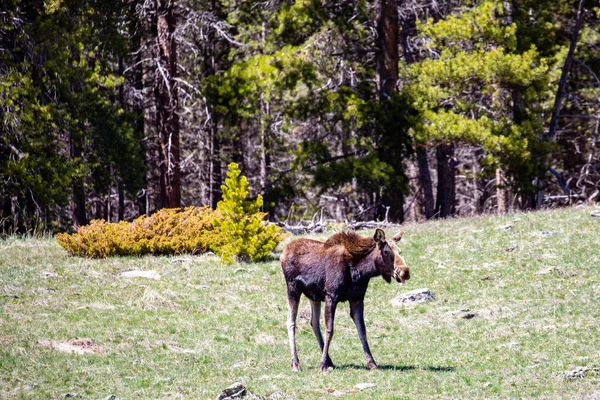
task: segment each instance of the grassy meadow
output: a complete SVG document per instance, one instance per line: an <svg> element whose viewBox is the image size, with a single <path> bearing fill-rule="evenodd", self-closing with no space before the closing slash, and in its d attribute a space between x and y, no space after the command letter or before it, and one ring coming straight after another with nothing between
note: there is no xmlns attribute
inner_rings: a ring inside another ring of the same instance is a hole
<svg viewBox="0 0 600 400"><path fill-rule="evenodd" d="M381 370L366 371L360 343L345 303L339 306L330 356L338 368L324 375L318 371L319 349L309 325L310 306L304 298L299 314L297 342L302 372L291 371L286 327L287 305L285 284L278 262L281 246L268 263L223 265L214 255L94 259L70 257L52 238L10 238L0 241L0 398L9 399L136 399L212 399L234 382L242 382L251 392L266 399L350 399L509 398L600 399L600 218L592 218L590 206L496 217L492 216L405 225L401 247L412 276L406 285L387 284L380 278L372 279L365 303L365 319L372 352ZM389 302L395 296L421 287L434 291L437 300L408 307L393 307ZM120 277L127 270L157 271L161 279Z"/></svg>

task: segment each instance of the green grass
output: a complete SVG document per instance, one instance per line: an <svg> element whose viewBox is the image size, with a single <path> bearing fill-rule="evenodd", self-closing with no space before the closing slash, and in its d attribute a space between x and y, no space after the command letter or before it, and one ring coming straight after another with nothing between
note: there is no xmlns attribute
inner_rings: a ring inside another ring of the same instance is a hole
<svg viewBox="0 0 600 400"><path fill-rule="evenodd" d="M408 285L386 284L380 277L372 281L366 297L365 316L371 349L382 370L366 371L360 343L344 303L339 308L330 356L339 368L325 375L318 372L319 349L308 322L310 312L307 300L301 303L297 341L303 372L291 372L286 325L287 305L285 285L277 258L268 263L223 265L212 256L147 257L94 260L70 257L51 239L7 239L0 242L0 398L59 399L69 395L87 399L102 399L114 394L121 399L210 399L235 381L241 381L253 392L266 398L399 398L582 398L600 395L600 373L591 370L587 377L567 381L560 377L578 366L600 368L600 219L590 218L591 207L564 210L406 225L401 248L412 273ZM390 300L398 294L426 286L437 295L436 301L406 308L391 307ZM51 346L89 338L87 353L74 355ZM132 269L155 270L161 274L161 280L119 277L120 272ZM371 383L376 386L362 390L355 388L357 383ZM464 308L478 315L463 320ZM509 223L513 229L499 229Z"/></svg>

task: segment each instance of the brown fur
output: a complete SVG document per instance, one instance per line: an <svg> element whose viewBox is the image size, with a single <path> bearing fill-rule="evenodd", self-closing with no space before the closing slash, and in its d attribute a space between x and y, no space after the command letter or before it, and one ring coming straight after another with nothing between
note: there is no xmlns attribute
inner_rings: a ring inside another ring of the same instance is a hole
<svg viewBox="0 0 600 400"><path fill-rule="evenodd" d="M348 253L354 257L359 257L360 258L364 257L374 249L376 244L373 238L366 238L359 235L353 231L343 232L337 233L330 237L324 244L325 249L338 245L343 246Z"/></svg>

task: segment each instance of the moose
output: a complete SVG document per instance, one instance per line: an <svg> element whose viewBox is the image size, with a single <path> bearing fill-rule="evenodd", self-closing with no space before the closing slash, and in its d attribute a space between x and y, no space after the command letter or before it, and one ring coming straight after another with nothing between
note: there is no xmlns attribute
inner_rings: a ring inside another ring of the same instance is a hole
<svg viewBox="0 0 600 400"><path fill-rule="evenodd" d="M378 369L368 344L364 320L364 298L370 279L380 275L390 284L392 277L401 284L410 278L408 267L400 255L400 251L395 242L399 242L402 236L402 231L395 235L391 241L386 240L384 230L377 229L372 238L362 236L352 231L336 233L325 242L304 238L293 240L285 246L280 259L287 286L288 304L289 311L287 325L291 355L291 366L294 371L300 371L300 366L295 343L296 319L302 293L311 301L311 326L322 352L319 368L323 372L336 368L328 353L334 330L334 321L337 304L348 300L350 307L350 315L357 329L365 355L367 369ZM320 327L321 304L325 301L325 316L326 334L324 342Z"/></svg>

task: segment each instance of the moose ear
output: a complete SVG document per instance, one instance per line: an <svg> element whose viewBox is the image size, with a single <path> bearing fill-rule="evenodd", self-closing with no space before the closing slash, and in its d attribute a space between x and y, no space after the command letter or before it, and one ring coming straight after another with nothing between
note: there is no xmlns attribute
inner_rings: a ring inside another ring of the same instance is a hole
<svg viewBox="0 0 600 400"><path fill-rule="evenodd" d="M404 233L403 231L399 231L396 235L393 236L393 241L397 243L400 242L401 239Z"/></svg>
<svg viewBox="0 0 600 400"><path fill-rule="evenodd" d="M376 243L381 243L385 241L385 235L384 231L380 229L376 229L375 233L373 238Z"/></svg>

